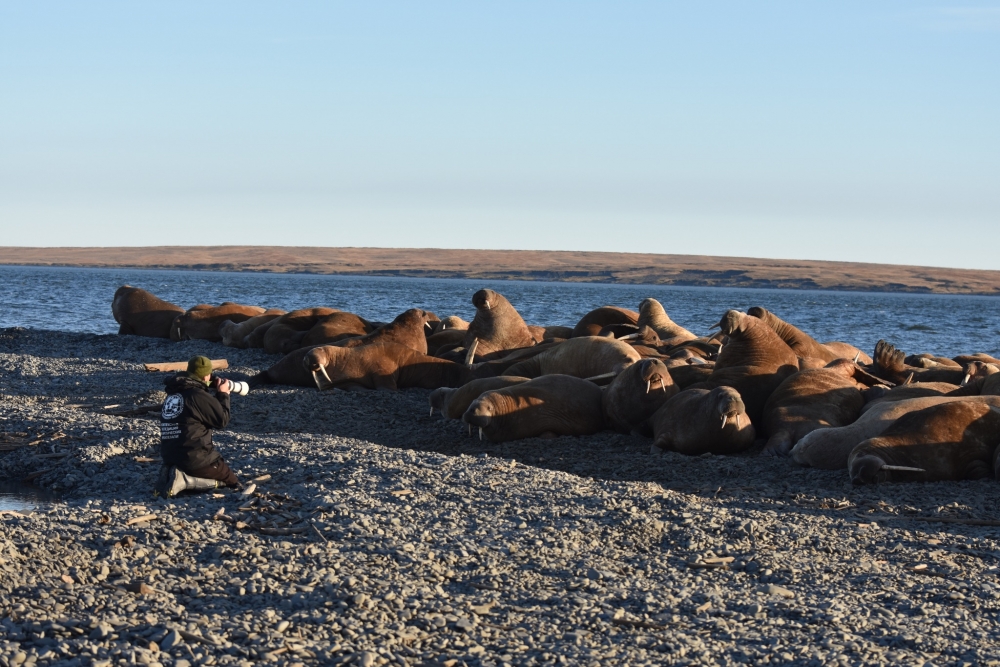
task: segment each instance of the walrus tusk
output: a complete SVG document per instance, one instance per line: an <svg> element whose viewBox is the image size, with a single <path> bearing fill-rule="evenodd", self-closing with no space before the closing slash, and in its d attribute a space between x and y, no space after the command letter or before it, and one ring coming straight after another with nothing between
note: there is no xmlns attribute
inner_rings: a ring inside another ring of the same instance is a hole
<svg viewBox="0 0 1000 667"><path fill-rule="evenodd" d="M617 373L611 372L607 373L586 378L584 378L588 381L595 381L617 377Z"/></svg>
<svg viewBox="0 0 1000 667"><path fill-rule="evenodd" d="M663 377L659 378L660 389L665 392L665 385L663 379L661 378Z"/></svg>
<svg viewBox="0 0 1000 667"><path fill-rule="evenodd" d="M322 386L317 372L316 371L312 371L311 373L318 390L322 390Z"/></svg>
<svg viewBox="0 0 1000 667"><path fill-rule="evenodd" d="M627 340L631 340L642 337L641 336L641 334L637 333L632 333L634 334L629 334L622 337L618 339L623 341Z"/></svg>
<svg viewBox="0 0 1000 667"><path fill-rule="evenodd" d="M433 416L434 412L434 410L433 405L431 408L430 406L430 411L429 416Z"/></svg>
<svg viewBox="0 0 1000 667"><path fill-rule="evenodd" d="M861 352L859 350L853 361L855 362L853 363L858 363L860 356Z"/></svg>
<svg viewBox="0 0 1000 667"><path fill-rule="evenodd" d="M327 381L332 384L332 381L327 373L326 369L325 371L325 366L320 366L320 370Z"/></svg>
<svg viewBox="0 0 1000 667"><path fill-rule="evenodd" d="M491 308L490 304L488 300L486 300L485 302L484 300L484 305L487 310L490 310Z"/></svg>
<svg viewBox="0 0 1000 667"><path fill-rule="evenodd" d="M723 428L724 429L727 424L728 419L728 415L723 414L722 419L722 424L721 428Z"/></svg>
<svg viewBox="0 0 1000 667"><path fill-rule="evenodd" d="M472 433L472 429L471 424L472 423L468 424L468 436L471 437Z"/></svg>
<svg viewBox="0 0 1000 667"><path fill-rule="evenodd" d="M483 428L481 427L479 427L479 440L481 441L483 437Z"/></svg>
<svg viewBox="0 0 1000 667"><path fill-rule="evenodd" d="M971 377L971 373L966 373L962 381L961 382L961 386L966 386L969 381Z"/></svg>
<svg viewBox="0 0 1000 667"><path fill-rule="evenodd" d="M474 359L475 353L478 347L479 342L479 338L474 338L473 341L468 350L464 362L466 366L472 366Z"/></svg>
<svg viewBox="0 0 1000 667"><path fill-rule="evenodd" d="M740 429L741 427L741 419L739 414L737 414L736 419L737 428Z"/></svg>
<svg viewBox="0 0 1000 667"><path fill-rule="evenodd" d="M650 392L651 382L652 381L647 380L647 386L646 393L648 394Z"/></svg>
<svg viewBox="0 0 1000 667"><path fill-rule="evenodd" d="M908 385L912 382L914 377L914 373L912 371L903 383L903 386Z"/></svg>
<svg viewBox="0 0 1000 667"><path fill-rule="evenodd" d="M923 469L912 467L883 464L880 468L880 470L898 471L911 472L917 472L924 473L927 471Z"/></svg>

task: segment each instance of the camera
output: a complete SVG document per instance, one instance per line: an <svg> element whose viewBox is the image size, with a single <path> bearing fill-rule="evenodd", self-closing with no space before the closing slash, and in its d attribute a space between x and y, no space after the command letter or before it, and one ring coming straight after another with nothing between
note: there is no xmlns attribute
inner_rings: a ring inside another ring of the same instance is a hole
<svg viewBox="0 0 1000 667"><path fill-rule="evenodd" d="M212 379L214 388L217 389L222 382L228 382L229 384L230 393L244 396L249 393L250 387L248 382L229 380L214 375Z"/></svg>

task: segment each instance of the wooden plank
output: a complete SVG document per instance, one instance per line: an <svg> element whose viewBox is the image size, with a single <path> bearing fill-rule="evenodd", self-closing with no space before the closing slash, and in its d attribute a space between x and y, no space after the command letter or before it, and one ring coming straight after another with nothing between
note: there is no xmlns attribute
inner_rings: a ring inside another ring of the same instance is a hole
<svg viewBox="0 0 1000 667"><path fill-rule="evenodd" d="M186 371L188 362L186 360L181 362L173 362L151 363L144 364L145 371L166 372L171 372ZM220 370L229 368L227 359L212 360L212 366L213 370Z"/></svg>

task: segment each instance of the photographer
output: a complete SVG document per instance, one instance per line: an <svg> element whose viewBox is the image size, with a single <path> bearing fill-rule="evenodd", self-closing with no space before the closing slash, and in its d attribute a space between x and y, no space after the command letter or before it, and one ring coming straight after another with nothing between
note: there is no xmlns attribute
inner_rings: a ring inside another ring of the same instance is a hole
<svg viewBox="0 0 1000 667"><path fill-rule="evenodd" d="M211 360L203 356L196 356L189 360L186 373L176 375L165 382L167 394L161 413L161 454L163 463L155 490L157 495L171 498L184 491L204 491L224 486L236 489L242 488L237 478L212 444L212 429L225 429L230 419L230 396L231 384L228 380L212 377ZM210 387L215 394L209 392Z"/></svg>

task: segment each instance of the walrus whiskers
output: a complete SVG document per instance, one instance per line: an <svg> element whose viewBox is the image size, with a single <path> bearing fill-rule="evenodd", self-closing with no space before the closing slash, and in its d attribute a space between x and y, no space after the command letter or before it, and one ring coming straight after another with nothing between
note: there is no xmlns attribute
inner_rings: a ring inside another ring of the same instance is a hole
<svg viewBox="0 0 1000 667"><path fill-rule="evenodd" d="M921 468L884 464L878 469L883 470L891 471L914 472L924 473L927 471Z"/></svg>
<svg viewBox="0 0 1000 667"><path fill-rule="evenodd" d="M469 348L466 354L464 362L466 366L472 366L473 364L475 353L477 349L479 344L479 338L474 338L472 343Z"/></svg>

